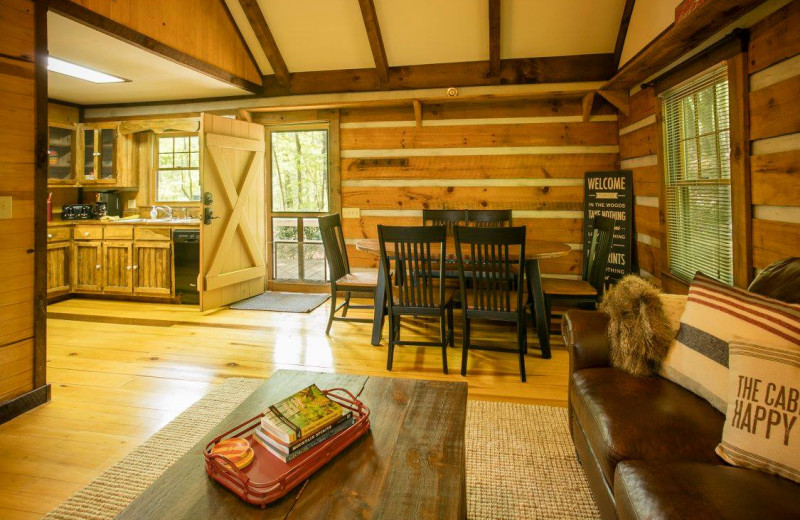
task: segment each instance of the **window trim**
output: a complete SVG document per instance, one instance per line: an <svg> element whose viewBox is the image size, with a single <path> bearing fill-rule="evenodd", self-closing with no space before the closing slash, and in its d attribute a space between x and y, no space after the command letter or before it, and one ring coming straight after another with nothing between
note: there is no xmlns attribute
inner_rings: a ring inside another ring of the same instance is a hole
<svg viewBox="0 0 800 520"><path fill-rule="evenodd" d="M660 94L666 90L702 74L722 62L727 64L729 99L731 195L733 258L733 285L745 289L753 279L752 245L752 213L750 183L750 142L749 138L747 52L741 52L742 44L738 38L731 44L714 47L685 66L655 81L657 153L660 174L659 211L661 226L661 276L664 289L670 292L686 292L689 284L671 274L669 262L668 216L666 212L665 161L663 107Z"/></svg>
<svg viewBox="0 0 800 520"><path fill-rule="evenodd" d="M153 134L152 157L152 165L149 185L150 193L148 198L151 207L159 205L167 205L171 207L187 208L200 207L202 201L162 201L157 199L158 190L159 156L159 139L166 137L198 137L198 142L200 157L200 163L197 168L202 189L202 155L203 141L198 132L165 132Z"/></svg>

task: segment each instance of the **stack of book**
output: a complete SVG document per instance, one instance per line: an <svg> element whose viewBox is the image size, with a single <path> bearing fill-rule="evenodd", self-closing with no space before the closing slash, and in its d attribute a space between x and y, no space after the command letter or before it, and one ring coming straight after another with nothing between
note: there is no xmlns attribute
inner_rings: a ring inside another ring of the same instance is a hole
<svg viewBox="0 0 800 520"><path fill-rule="evenodd" d="M319 444L352 426L355 422L352 411L346 410L323 394L316 385L312 385L269 407L262 418L260 427L255 428L254 439L271 453L283 461L288 462L308 451Z"/></svg>

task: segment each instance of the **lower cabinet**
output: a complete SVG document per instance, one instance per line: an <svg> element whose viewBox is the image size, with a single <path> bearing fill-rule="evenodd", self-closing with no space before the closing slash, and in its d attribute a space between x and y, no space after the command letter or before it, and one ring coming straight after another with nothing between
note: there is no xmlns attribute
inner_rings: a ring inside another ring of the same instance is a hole
<svg viewBox="0 0 800 520"><path fill-rule="evenodd" d="M134 242L133 247L134 270L133 287L134 294L149 295L160 295L167 296L171 294L173 285L172 252L171 242Z"/></svg>
<svg viewBox="0 0 800 520"><path fill-rule="evenodd" d="M73 241L72 282L72 289L76 292L101 292L103 284L103 273L102 269L103 259L103 251L102 242L96 241Z"/></svg>
<svg viewBox="0 0 800 520"><path fill-rule="evenodd" d="M47 297L54 297L69 293L71 288L70 279L70 270L71 244L68 240L67 242L49 243L47 251Z"/></svg>
<svg viewBox="0 0 800 520"><path fill-rule="evenodd" d="M132 242L107 241L103 243L103 293L128 293L132 292L133 285Z"/></svg>

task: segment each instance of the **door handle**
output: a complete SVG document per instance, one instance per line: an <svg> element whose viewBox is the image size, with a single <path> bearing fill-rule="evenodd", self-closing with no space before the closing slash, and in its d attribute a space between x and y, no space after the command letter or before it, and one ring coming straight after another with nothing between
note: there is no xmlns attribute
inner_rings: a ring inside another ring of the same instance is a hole
<svg viewBox="0 0 800 520"><path fill-rule="evenodd" d="M210 225L212 220L220 218L213 215L213 211L211 207L207 207L205 208L204 209L204 216L203 223L206 225Z"/></svg>

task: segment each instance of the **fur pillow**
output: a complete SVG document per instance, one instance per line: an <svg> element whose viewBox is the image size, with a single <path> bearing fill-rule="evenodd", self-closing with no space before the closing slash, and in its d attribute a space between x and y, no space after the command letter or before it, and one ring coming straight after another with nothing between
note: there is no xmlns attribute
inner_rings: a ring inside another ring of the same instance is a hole
<svg viewBox="0 0 800 520"><path fill-rule="evenodd" d="M625 277L605 293L600 309L610 315L608 334L610 345L610 362L612 366L637 376L649 376L657 371L668 352L674 333L665 314L659 290L644 279L634 275L630 275Z"/></svg>

